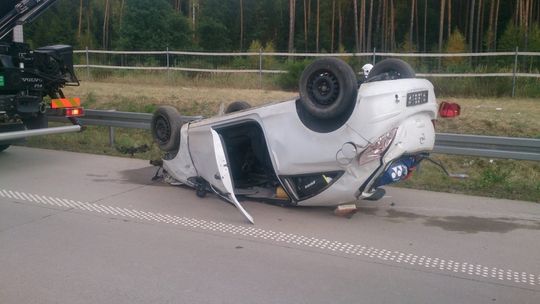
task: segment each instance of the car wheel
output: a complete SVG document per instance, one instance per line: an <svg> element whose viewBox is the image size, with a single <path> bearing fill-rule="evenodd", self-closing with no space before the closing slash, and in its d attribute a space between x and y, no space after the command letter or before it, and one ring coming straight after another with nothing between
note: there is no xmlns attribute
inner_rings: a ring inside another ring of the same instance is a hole
<svg viewBox="0 0 540 304"><path fill-rule="evenodd" d="M201 188L202 189L197 188L196 191L196 196L200 198L204 198L206 196L207 192L206 190Z"/></svg>
<svg viewBox="0 0 540 304"><path fill-rule="evenodd" d="M169 152L178 150L180 141L180 130L183 123L180 115L176 108L169 106L161 106L154 112L151 123L151 132L154 140L161 150Z"/></svg>
<svg viewBox="0 0 540 304"><path fill-rule="evenodd" d="M10 145L9 144L7 145L0 145L0 152L1 152L7 149Z"/></svg>
<svg viewBox="0 0 540 304"><path fill-rule="evenodd" d="M368 76L367 82L379 81L384 80L390 80L410 78L415 78L415 72L413 68L406 62L399 59L386 59L378 63L373 67Z"/></svg>
<svg viewBox="0 0 540 304"><path fill-rule="evenodd" d="M225 114L231 113L247 109L251 108L251 106L248 102L244 101L235 101L230 104L229 104L225 110Z"/></svg>
<svg viewBox="0 0 540 304"><path fill-rule="evenodd" d="M342 60L334 58L322 58L315 61L306 67L301 76L299 85L300 89L300 101L303 108L313 116L320 119L332 119L337 118L344 114L356 102L357 86L357 81L354 72L350 66Z"/></svg>

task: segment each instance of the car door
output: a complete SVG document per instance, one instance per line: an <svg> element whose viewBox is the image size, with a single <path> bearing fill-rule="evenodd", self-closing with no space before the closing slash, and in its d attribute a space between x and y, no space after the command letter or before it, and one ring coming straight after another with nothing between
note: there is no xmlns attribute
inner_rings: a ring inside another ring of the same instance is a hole
<svg viewBox="0 0 540 304"><path fill-rule="evenodd" d="M234 193L233 181L230 172L228 163L227 158L224 147L224 142L220 134L213 129L211 129L213 147L215 156L215 160L217 165L218 171L214 179L211 183L214 184L219 185L221 189L225 189L226 193L222 193L222 197L234 204L237 208L244 216L250 223L254 224L253 218L243 207L238 201Z"/></svg>

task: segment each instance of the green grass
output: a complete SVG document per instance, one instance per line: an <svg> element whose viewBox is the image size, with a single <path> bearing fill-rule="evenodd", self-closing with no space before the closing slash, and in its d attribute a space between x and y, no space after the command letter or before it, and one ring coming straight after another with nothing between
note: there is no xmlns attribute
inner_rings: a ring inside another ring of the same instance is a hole
<svg viewBox="0 0 540 304"><path fill-rule="evenodd" d="M463 179L457 179L446 176L441 169L427 161L422 163L419 170L408 180L395 185L401 187L444 192L470 194L483 196L540 202L540 162L479 158L432 154L433 158L442 162L450 173L464 173L470 177Z"/></svg>
<svg viewBox="0 0 540 304"><path fill-rule="evenodd" d="M262 77L257 73L204 73L175 71L121 70L93 70L89 73L83 68L77 68L75 74L81 76L83 83L94 82L137 83L150 84L160 86L166 85L171 86L196 87L228 88L280 90L280 76L272 74L263 74Z"/></svg>
<svg viewBox="0 0 540 304"><path fill-rule="evenodd" d="M111 146L109 140L109 127L89 126L86 130L80 133L71 133L33 137L28 139L23 145L31 147L78 152L119 156L134 157L148 160L161 158L161 153L157 146L154 145L149 131L134 129L114 128L115 138L114 146ZM134 149L138 151L132 155L125 150ZM49 126L55 126L60 124L54 123Z"/></svg>
<svg viewBox="0 0 540 304"><path fill-rule="evenodd" d="M298 60L286 64L287 74L264 74L252 73L248 74L244 73L233 74L221 73L204 73L169 71L145 71L121 70L117 71L107 70L93 70L88 76L84 69L78 69L78 73L85 82L140 83L158 85L158 86L167 85L173 86L226 88L249 89L280 90L296 91L300 74L310 61L306 60ZM501 97L510 98L512 93L512 77L461 78L455 77L432 77L428 79L434 84L436 94L442 96L454 96L472 98ZM540 98L540 78L517 78L515 89L516 98Z"/></svg>
<svg viewBox="0 0 540 304"><path fill-rule="evenodd" d="M436 94L443 96L482 97L480 98L491 97L510 97L512 93L512 77L498 77L476 78L443 78L431 77L429 80L433 83L436 89ZM540 97L540 78L517 78L516 82L515 91L516 97L524 98L529 97Z"/></svg>

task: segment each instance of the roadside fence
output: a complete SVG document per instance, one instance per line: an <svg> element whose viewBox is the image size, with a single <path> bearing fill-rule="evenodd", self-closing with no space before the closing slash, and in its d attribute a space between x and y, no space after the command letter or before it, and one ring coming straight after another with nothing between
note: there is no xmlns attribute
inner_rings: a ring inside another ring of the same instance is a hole
<svg viewBox="0 0 540 304"><path fill-rule="evenodd" d="M287 65L291 62L322 57L339 57L344 59L358 72L364 63L375 63L385 58L402 58L409 62L415 69L420 77L452 78L503 77L512 78L512 96L516 95L516 78L533 78L540 79L540 52L520 52L518 48L511 52L459 53L408 53L378 52L375 48L373 52L355 53L299 53L265 52L261 49L257 52L201 52L175 51L167 49L162 51L115 51L93 50L87 49L74 51L75 55L76 68L86 70L86 76L90 78L91 70L132 70L163 71L169 74L173 71L178 71L192 73L201 73L224 74L245 73L258 75L261 85L263 75L273 75L287 73Z"/></svg>

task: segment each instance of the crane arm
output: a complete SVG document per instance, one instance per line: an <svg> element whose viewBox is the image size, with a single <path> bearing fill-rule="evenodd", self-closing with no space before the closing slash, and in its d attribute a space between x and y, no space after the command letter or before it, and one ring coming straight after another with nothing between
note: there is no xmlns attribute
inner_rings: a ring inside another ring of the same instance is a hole
<svg viewBox="0 0 540 304"><path fill-rule="evenodd" d="M0 39L4 38L8 33L12 31L15 26L25 24L31 22L58 0L2 0L3 3L0 6Z"/></svg>

